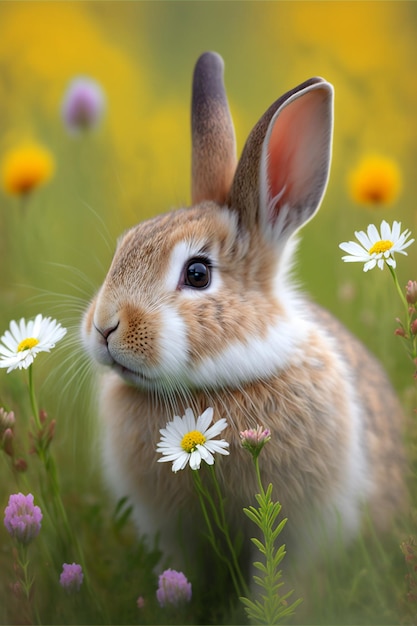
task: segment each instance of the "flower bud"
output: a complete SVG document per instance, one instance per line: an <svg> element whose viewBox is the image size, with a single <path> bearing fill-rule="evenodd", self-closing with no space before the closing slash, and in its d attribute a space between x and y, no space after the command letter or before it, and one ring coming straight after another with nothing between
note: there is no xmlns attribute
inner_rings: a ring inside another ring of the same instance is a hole
<svg viewBox="0 0 417 626"><path fill-rule="evenodd" d="M18 471L20 473L27 471L28 464L27 463L24 458L17 458L14 462L14 466L17 472Z"/></svg>
<svg viewBox="0 0 417 626"><path fill-rule="evenodd" d="M47 429L46 430L46 446L49 446L52 441L54 437L56 424L56 420L54 418L48 425Z"/></svg>
<svg viewBox="0 0 417 626"><path fill-rule="evenodd" d="M8 429L12 429L15 423L15 416L13 411L7 412L6 412L4 408L0 408L0 434L4 432L4 431Z"/></svg>
<svg viewBox="0 0 417 626"><path fill-rule="evenodd" d="M413 304L417 303L417 281L413 281L409 280L406 286L406 299L409 304Z"/></svg>
<svg viewBox="0 0 417 626"><path fill-rule="evenodd" d="M241 439L241 443L243 447L250 451L253 457L257 458L260 452L264 446L271 438L271 434L269 429L263 429L259 424L256 429L248 429L239 433Z"/></svg>
<svg viewBox="0 0 417 626"><path fill-rule="evenodd" d="M6 454L12 458L14 453L13 448L13 442L14 436L13 431L9 428L4 431L1 443L1 446Z"/></svg>

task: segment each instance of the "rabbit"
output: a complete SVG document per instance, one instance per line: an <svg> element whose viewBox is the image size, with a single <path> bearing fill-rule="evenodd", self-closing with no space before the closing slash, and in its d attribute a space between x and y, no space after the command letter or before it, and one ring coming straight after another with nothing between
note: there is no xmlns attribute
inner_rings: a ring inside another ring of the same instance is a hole
<svg viewBox="0 0 417 626"><path fill-rule="evenodd" d="M259 458L264 485L271 483L287 520L285 537L288 559L319 558L319 551L356 537L369 517L379 531L387 530L405 498L402 409L381 365L332 315L311 301L291 277L299 230L316 214L327 186L331 157L333 125L333 87L321 77L310 78L275 101L254 126L237 161L235 135L224 87L224 62L216 52L206 52L199 57L194 70L192 93L192 204L150 219L128 230L119 240L108 274L83 316L82 340L99 373L98 401L103 430L103 466L109 484L116 497L128 496L133 504L135 521L140 536L159 537L164 554L179 558L176 518L181 517L192 535L198 508L190 467L173 475L170 463L159 463L156 447L165 424L191 407L196 416L212 406L215 420L225 417L228 428L221 434L230 444L230 456L216 457L215 466L232 528L254 532L245 526L242 507L252 503L257 490L251 457L241 444L239 432L260 424L272 433Z"/></svg>

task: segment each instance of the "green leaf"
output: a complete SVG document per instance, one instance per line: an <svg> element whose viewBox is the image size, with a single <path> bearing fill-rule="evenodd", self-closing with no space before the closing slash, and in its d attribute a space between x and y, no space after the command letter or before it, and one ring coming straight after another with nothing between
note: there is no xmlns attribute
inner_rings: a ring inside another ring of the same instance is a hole
<svg viewBox="0 0 417 626"><path fill-rule="evenodd" d="M117 533L121 531L128 521L133 511L133 506L129 503L129 499L126 497L122 497L118 502L115 508L113 516L113 522L114 528Z"/></svg>
<svg viewBox="0 0 417 626"><path fill-rule="evenodd" d="M262 521L261 517L259 515L258 511L252 507L248 508L244 508L243 510L249 519L254 522L257 526L261 527Z"/></svg>
<svg viewBox="0 0 417 626"><path fill-rule="evenodd" d="M251 540L261 553L266 554L266 549L264 545L261 541L256 538L251 538Z"/></svg>
<svg viewBox="0 0 417 626"><path fill-rule="evenodd" d="M278 525L274 531L273 534L274 538L280 534L285 526L287 522L287 518L284 518Z"/></svg>
<svg viewBox="0 0 417 626"><path fill-rule="evenodd" d="M258 562L260 561L255 561L253 564L254 567L259 570L266 574L267 574L267 569L264 563Z"/></svg>

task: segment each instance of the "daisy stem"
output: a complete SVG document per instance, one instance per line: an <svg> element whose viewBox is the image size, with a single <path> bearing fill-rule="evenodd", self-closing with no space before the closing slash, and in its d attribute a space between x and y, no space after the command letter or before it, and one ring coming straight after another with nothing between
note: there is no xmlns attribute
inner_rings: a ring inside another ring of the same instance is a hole
<svg viewBox="0 0 417 626"><path fill-rule="evenodd" d="M394 268L391 266L387 264L387 266L391 274L394 281L394 283L399 294L401 300L405 309L405 318L407 326L407 332L409 332L409 325L410 319L409 310L409 306L402 290L399 284L397 276Z"/></svg>
<svg viewBox="0 0 417 626"><path fill-rule="evenodd" d="M29 391L31 407L36 426L39 431L40 431L42 427L41 425L38 407L34 388L33 377L33 368L32 364L28 367L29 385Z"/></svg>
<svg viewBox="0 0 417 626"><path fill-rule="evenodd" d="M215 488L217 496L221 522L219 527L222 531L225 537L225 539L231 555L234 568L239 578L241 588L244 593L248 594L248 589L240 568L235 548L231 539L224 509L224 501L217 478L214 465L210 465L209 468Z"/></svg>
<svg viewBox="0 0 417 626"><path fill-rule="evenodd" d="M210 541L218 556L224 560L224 555L220 551L217 545L217 542L209 516L204 498L205 496L207 499L207 495L198 472L199 471L193 471L193 475L196 488L201 507L208 531L209 535Z"/></svg>
<svg viewBox="0 0 417 626"><path fill-rule="evenodd" d="M219 499L221 503L220 507L222 512L220 518L215 504L209 492L205 489L198 471L194 471L193 474L200 503L209 534L209 539L219 559L227 565L238 597L242 596L242 591L247 593L247 587L239 566L235 551L229 535L228 528L225 520L223 504L221 497ZM209 504L217 527L224 535L230 552L232 557L232 562L227 558L222 550L218 545L218 541L214 532L206 504L206 499ZM214 482L217 483L216 492L220 492L214 472L212 472L212 477L214 474Z"/></svg>

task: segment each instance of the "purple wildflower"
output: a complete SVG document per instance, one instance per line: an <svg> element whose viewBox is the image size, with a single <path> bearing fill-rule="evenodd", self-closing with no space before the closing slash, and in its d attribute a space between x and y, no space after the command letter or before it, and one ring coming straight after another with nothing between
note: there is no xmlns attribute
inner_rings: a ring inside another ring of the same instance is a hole
<svg viewBox="0 0 417 626"><path fill-rule="evenodd" d="M95 81L88 78L80 77L73 80L70 84L65 94L62 106L62 114L64 121L71 132L80 132L95 127L99 122L103 114L105 106L105 97L100 85Z"/></svg>
<svg viewBox="0 0 417 626"><path fill-rule="evenodd" d="M63 588L70 593L79 591L83 581L83 573L81 565L74 563L70 564L64 563L63 566L63 570L60 576L60 583Z"/></svg>
<svg viewBox="0 0 417 626"><path fill-rule="evenodd" d="M156 594L157 599L161 607L172 606L177 607L185 603L190 602L192 595L191 583L187 579L183 573L171 569L167 569L159 576L158 587Z"/></svg>
<svg viewBox="0 0 417 626"><path fill-rule="evenodd" d="M4 523L7 530L11 536L21 543L25 545L31 542L38 534L41 527L42 513L40 508L33 503L34 498L32 494L24 495L21 493L10 495L8 505L5 510Z"/></svg>

